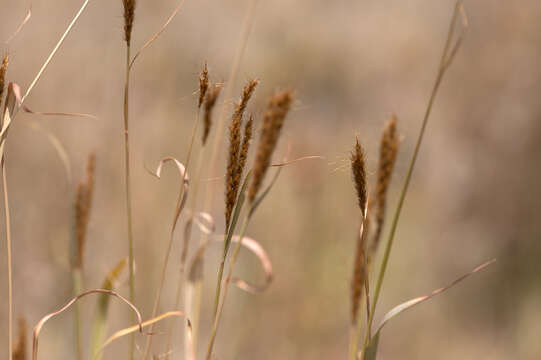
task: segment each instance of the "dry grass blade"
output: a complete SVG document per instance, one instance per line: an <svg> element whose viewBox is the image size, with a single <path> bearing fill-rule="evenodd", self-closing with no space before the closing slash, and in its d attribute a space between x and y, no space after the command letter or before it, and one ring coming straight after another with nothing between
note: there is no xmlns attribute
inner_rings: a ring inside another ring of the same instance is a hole
<svg viewBox="0 0 541 360"><path fill-rule="evenodd" d="M26 24L30 19L32 15L32 5L30 2L30 5L25 17L21 23L17 28L13 34L7 39L5 43L8 44L17 36Z"/></svg>
<svg viewBox="0 0 541 360"><path fill-rule="evenodd" d="M86 296L97 293L106 294L117 297L123 302L129 306L137 316L138 324L136 327L141 333L143 328L142 323L143 325L142 319L140 313L136 307L130 302L119 294L115 292L110 290L100 289L93 289L85 292L71 299L68 303L58 310L47 315L40 320L35 326L33 330L33 337L32 360L38 360L38 348L39 336L44 325L52 318L62 313L71 307L75 303L80 299Z"/></svg>
<svg viewBox="0 0 541 360"><path fill-rule="evenodd" d="M156 316L161 297L161 295L165 281L166 272L172 246L175 230L181 213L186 203L188 194L189 178L184 165L176 159L172 157L167 157L161 160L157 168L156 172L151 174L160 179L163 166L168 162L173 162L176 166L181 179L181 186L178 197L174 216L168 243L166 250L159 281L154 301L152 313L152 317ZM148 357L152 343L152 338L148 338L145 347L143 358L144 360ZM153 326L151 326L151 333L153 330Z"/></svg>
<svg viewBox="0 0 541 360"><path fill-rule="evenodd" d="M91 358L96 359L101 359L101 355L100 348L104 340L106 334L108 313L110 298L107 294L101 294L98 303L93 325L91 347L90 346ZM120 261L117 264L107 275L101 287L106 290L114 290L115 287L121 275L124 271L128 263L128 258L125 258Z"/></svg>
<svg viewBox="0 0 541 360"><path fill-rule="evenodd" d="M131 326L123 329L116 332L112 335L105 341L101 347L100 351L103 351L105 347L109 345L113 342L127 335L132 334L138 331L142 334L142 329L146 327L154 324L162 320L175 316L179 317L184 316L184 313L180 311L170 311L153 318L144 322L141 322L137 325ZM152 336L152 333L147 333L146 335Z"/></svg>
<svg viewBox="0 0 541 360"><path fill-rule="evenodd" d="M454 30L457 25L457 20L459 16L464 20L464 13L461 1L457 1L455 7L450 24L446 42L441 57L437 75L428 102L424 115L419 133L402 188L396 209L393 217L390 231L384 253L382 262L378 276L370 312L369 324L368 327L371 327L376 307L379 297L396 232L398 222L418 156L430 115L440 86L445 74L458 50L462 41L463 33L468 21L462 20L462 32L453 44L454 36ZM368 337L365 337L364 350L368 344Z"/></svg>
<svg viewBox="0 0 541 360"><path fill-rule="evenodd" d="M22 105L35 86L41 77L43 73L54 56L75 24L79 18L86 8L90 0L85 0L73 19L70 23L67 28L46 60L40 69L24 95L21 100Z"/></svg>
<svg viewBox="0 0 541 360"><path fill-rule="evenodd" d="M159 30L139 49L129 64L129 68L132 69L131 68L135 62L135 61L144 50L162 34L165 30L181 9L184 3L184 0L182 0ZM122 0L125 1L129 1L128 2L131 0ZM134 0L130 1L135 2Z"/></svg>
<svg viewBox="0 0 541 360"><path fill-rule="evenodd" d="M276 167L280 167L285 166L298 162L306 160L315 159L319 159L324 160L325 158L326 157L315 155L311 155L313 156L305 156L301 157L291 160L285 161L278 163L274 163L269 166Z"/></svg>
<svg viewBox="0 0 541 360"><path fill-rule="evenodd" d="M5 82L7 70L9 63L9 57L8 53L6 53L3 58L2 63L0 66L0 106L2 103L3 99L3 95L5 87Z"/></svg>

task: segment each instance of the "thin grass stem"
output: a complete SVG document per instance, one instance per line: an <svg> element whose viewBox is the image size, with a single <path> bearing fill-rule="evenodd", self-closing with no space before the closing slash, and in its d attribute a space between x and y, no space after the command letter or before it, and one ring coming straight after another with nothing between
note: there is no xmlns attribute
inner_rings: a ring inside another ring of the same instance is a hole
<svg viewBox="0 0 541 360"><path fill-rule="evenodd" d="M11 227L7 181L7 176L5 163L6 159L4 154L1 160L1 165L3 185L3 189L4 211L5 215L6 237L7 258L8 264L8 359L12 360L13 356L13 291L12 268L12 248Z"/></svg>

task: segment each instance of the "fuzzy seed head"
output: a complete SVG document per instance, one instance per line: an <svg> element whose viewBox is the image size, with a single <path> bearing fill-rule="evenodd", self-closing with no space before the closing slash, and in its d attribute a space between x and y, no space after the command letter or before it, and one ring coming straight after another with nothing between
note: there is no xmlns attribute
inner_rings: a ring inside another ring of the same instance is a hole
<svg viewBox="0 0 541 360"><path fill-rule="evenodd" d="M205 145L208 137L210 133L212 122L212 113L222 88L221 86L214 84L207 92L204 104L204 127L203 131L202 142L203 146Z"/></svg>
<svg viewBox="0 0 541 360"><path fill-rule="evenodd" d="M2 103L3 95L5 87L5 82L6 74L9 62L9 57L7 53L6 53L3 58L2 63L0 66L0 104Z"/></svg>
<svg viewBox="0 0 541 360"><path fill-rule="evenodd" d="M18 323L19 321L19 328L18 339L16 344L13 350L12 356L13 360L26 360L26 343L27 337L26 339L27 325L26 320L22 317L20 317Z"/></svg>
<svg viewBox="0 0 541 360"><path fill-rule="evenodd" d="M351 307L352 324L356 323L364 289L367 289L368 273L368 269L366 251L366 235L368 232L368 227L367 229L368 222L364 221L363 231L359 233L355 253L353 275L351 285L351 293L352 309Z"/></svg>
<svg viewBox="0 0 541 360"><path fill-rule="evenodd" d="M365 214L365 210L367 198L367 186L365 165L364 152L357 138L350 159L353 179L355 186L357 194L358 202L363 218L364 218Z"/></svg>
<svg viewBox="0 0 541 360"><path fill-rule="evenodd" d="M84 251L87 229L92 202L94 188L95 170L95 154L91 154L88 159L86 180L78 185L75 202L75 233L77 244L77 248L76 257L73 263L73 267L76 268L82 269L83 265Z"/></svg>
<svg viewBox="0 0 541 360"><path fill-rule="evenodd" d="M290 109L293 99L293 94L291 90L285 90L274 94L268 101L267 108L264 114L262 129L253 168L253 176L248 195L249 203L253 202L261 186L270 163L273 152L275 148L286 116Z"/></svg>
<svg viewBox="0 0 541 360"><path fill-rule="evenodd" d="M199 89L199 93L198 108L202 108L201 107L205 98L205 95L209 86L209 81L207 64L205 62L205 64L202 71L200 75L199 82L200 84Z"/></svg>
<svg viewBox="0 0 541 360"><path fill-rule="evenodd" d="M124 21L125 39L128 45L129 47L131 43L131 36L134 19L134 15L136 4L136 0L123 0L124 12Z"/></svg>
<svg viewBox="0 0 541 360"><path fill-rule="evenodd" d="M235 203L241 178L241 175L238 170L238 163L240 151L241 139L240 135L241 129L241 118L234 115L231 123L229 127L229 148L228 161L226 173L226 194L225 208L226 228L230 227L229 226L231 216Z"/></svg>
<svg viewBox="0 0 541 360"><path fill-rule="evenodd" d="M380 150L379 163L377 173L377 179L375 199L375 230L371 248L372 253L376 251L379 244L384 223L387 193L399 148L399 139L397 131L397 120L395 115L392 115L383 132L380 144Z"/></svg>

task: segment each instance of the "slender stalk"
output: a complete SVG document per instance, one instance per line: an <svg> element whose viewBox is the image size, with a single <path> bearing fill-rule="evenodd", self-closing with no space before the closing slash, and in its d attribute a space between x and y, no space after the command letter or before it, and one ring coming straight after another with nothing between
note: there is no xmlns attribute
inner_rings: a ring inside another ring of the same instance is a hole
<svg viewBox="0 0 541 360"><path fill-rule="evenodd" d="M198 109L193 127L185 166L185 170L181 180L181 187L178 198L174 217L169 239L163 263L158 287L153 306L152 314L151 318L156 317L165 280L166 272L172 246L175 231L181 209L183 198L185 195L185 188L184 184L190 163L194 141L199 122L200 112ZM148 336L147 339L144 352L143 359L146 360L148 357L152 343L153 336ZM150 327L149 332L152 333L154 328L154 323ZM186 251L187 244L185 242L183 253Z"/></svg>
<svg viewBox="0 0 541 360"><path fill-rule="evenodd" d="M8 343L8 359L12 360L13 352L13 293L12 270L12 251L11 228L9 205L7 186L7 177L5 163L6 159L4 154L1 160L1 165L3 184L3 195L5 215L6 237L7 256L8 266Z"/></svg>
<svg viewBox="0 0 541 360"><path fill-rule="evenodd" d="M398 223L413 172L424 136L426 128L433 106L438 91L444 76L454 57L461 43L462 38L461 36L456 40L455 45L451 48L451 44L454 32L454 28L461 4L460 1L458 1L453 15L445 44L440 62L436 79L433 86L413 153L395 211L382 262L378 276L374 295L369 314L368 327L370 329L373 322L376 307L380 294L393 243ZM370 340L369 332L367 331L364 341L362 352L364 353Z"/></svg>
<svg viewBox="0 0 541 360"><path fill-rule="evenodd" d="M127 224L128 228L129 264L129 299L132 304L135 300L134 258L133 232L132 221L132 203L130 177L130 157L129 134L129 103L130 59L130 52L131 48L128 42L126 53L126 75L124 97L124 129L125 151L125 170L126 192ZM135 340L134 334L130 334L130 343L129 358L133 360L134 356ZM130 315L132 324L135 320L134 314Z"/></svg>
<svg viewBox="0 0 541 360"><path fill-rule="evenodd" d="M247 213L242 223L238 242L237 242L230 261L228 273L225 282L223 289L223 294L215 316L213 326L210 337L206 356L206 360L210 360L212 355L213 348L219 324L223 311L224 305L226 300L231 279L234 267L236 263L240 250L242 243L243 238L245 234L250 218L251 218L252 208Z"/></svg>

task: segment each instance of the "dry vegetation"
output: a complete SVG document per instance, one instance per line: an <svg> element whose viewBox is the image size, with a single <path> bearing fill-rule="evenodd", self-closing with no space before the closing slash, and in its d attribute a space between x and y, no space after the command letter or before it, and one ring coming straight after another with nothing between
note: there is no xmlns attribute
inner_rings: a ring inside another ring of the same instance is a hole
<svg viewBox="0 0 541 360"><path fill-rule="evenodd" d="M267 98L265 105L251 104L266 79L248 79L236 100L231 100L235 84L239 81L239 68L251 30L255 5L250 5L229 78L223 83L215 81L218 75L213 73L212 58L200 60L204 64L192 84L197 90L185 105L193 116L192 133L185 133L187 147L182 154L182 161L171 156L159 160L156 170L147 170L160 180L165 164L175 165L179 175L178 192L167 196L176 200L162 262L155 262L158 274L149 282L144 300L137 297L138 276L150 270L136 264L145 254L136 252L134 223L140 203L134 202L134 193L145 190L134 186L133 161L132 153L138 146L131 136L131 124L144 120L133 109L133 92L142 91L131 74L141 53L152 56L151 44L165 31L171 31L172 21L183 5L182 1L164 25L135 53L132 47L133 33L138 31L138 19L146 15L138 12L137 1L123 0L125 63L125 76L114 80L124 84L122 131L124 139L123 183L126 233L124 254L106 276L101 286L95 289L86 284L89 240L88 231L98 179L103 174L96 170L101 158L93 153L88 156L85 175L75 187L68 177L70 205L71 241L70 268L73 298L36 322L32 334L32 342L26 342L28 334L24 313L17 325L13 324L13 262L22 264L26 259L12 255L11 222L8 195L15 183L7 187L6 170L11 166L4 153L6 142L18 140L7 136L12 122L22 116L92 117L77 113L38 113L27 108L25 100L51 61L62 55L60 47L85 9L86 1L23 96L15 78L10 78L7 53L0 68L0 96L3 105L0 153L2 162L8 288L5 295L8 300L6 309L9 347L4 350L11 360L30 359L26 352L31 347L31 360L56 358L38 349L39 333L58 315L73 316L72 328L64 330L74 334L71 347L63 349L66 358L87 359L104 359L113 343L122 359L211 359L224 357L215 346L219 337L228 338L227 326L242 326L238 305L227 297L233 285L247 293L260 293L267 289L273 277L272 258L258 242L246 234L257 210L264 207L282 172L316 156L296 157L286 156L278 162L276 153L290 118L295 117L296 92L290 89L276 90ZM357 136L350 156L352 180L350 199L358 204L357 212L351 215L347 233L356 234L342 244L352 250L352 263L348 359L370 360L378 358L378 348L383 326L400 313L437 295L493 262L486 262L444 287L396 306L384 315L376 313L401 214L435 100L445 75L460 49L468 24L462 3L458 1L454 9L438 70L417 138L405 140L412 149L405 175L395 173L399 152L411 152L402 143L399 117L391 115L380 136L375 182L371 184L369 165L375 157L365 149ZM263 285L235 276L235 268L242 261L239 255L243 247L254 255L267 278ZM67 150L53 132L42 129L42 133L53 146L71 178L71 166ZM204 270L205 264L216 259L207 255L212 244L218 243L222 248L220 259L211 265L218 275ZM208 183L217 179L224 184L224 199L218 212L210 204L221 198ZM91 322L79 300L90 295L97 298ZM110 311L110 301L116 297L130 312L129 318L124 311ZM108 323L120 319L126 328L108 332ZM238 315L235 323L222 324L225 311ZM213 306L201 315L203 299L212 299ZM400 193L396 202L389 194L394 184ZM222 143L223 132L228 128L228 146ZM288 239L276 239L287 252ZM221 153L225 154L225 164L218 164ZM13 335L14 329L20 330L16 340ZM85 335L91 331L92 335L88 342ZM245 339L250 343L257 343L257 339ZM162 224L163 219L149 218ZM388 224L388 237L383 237ZM173 275L167 270L176 267ZM216 174L224 167L224 174ZM179 263L170 260L178 257Z"/></svg>

